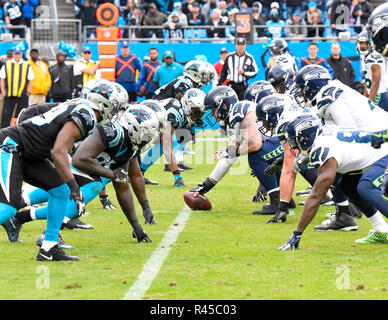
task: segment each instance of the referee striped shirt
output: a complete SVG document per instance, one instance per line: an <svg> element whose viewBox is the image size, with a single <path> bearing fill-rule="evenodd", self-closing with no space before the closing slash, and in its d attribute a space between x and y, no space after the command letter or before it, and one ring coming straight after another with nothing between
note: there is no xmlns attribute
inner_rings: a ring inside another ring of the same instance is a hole
<svg viewBox="0 0 388 320"><path fill-rule="evenodd" d="M220 76L218 84L222 84L226 79L228 82L241 83L245 83L249 79L255 77L258 71L257 65L252 55L246 52L240 56L235 52L231 52L227 57L223 66ZM237 69L242 69L245 71L242 75L238 73Z"/></svg>

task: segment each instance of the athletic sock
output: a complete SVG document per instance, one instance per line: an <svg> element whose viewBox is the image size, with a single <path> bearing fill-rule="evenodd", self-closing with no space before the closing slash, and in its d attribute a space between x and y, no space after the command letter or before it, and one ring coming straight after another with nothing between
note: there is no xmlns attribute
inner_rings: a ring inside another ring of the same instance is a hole
<svg viewBox="0 0 388 320"><path fill-rule="evenodd" d="M373 227L374 231L379 232L388 232L388 225L384 219L382 215L378 210L373 216L369 217L368 218Z"/></svg>

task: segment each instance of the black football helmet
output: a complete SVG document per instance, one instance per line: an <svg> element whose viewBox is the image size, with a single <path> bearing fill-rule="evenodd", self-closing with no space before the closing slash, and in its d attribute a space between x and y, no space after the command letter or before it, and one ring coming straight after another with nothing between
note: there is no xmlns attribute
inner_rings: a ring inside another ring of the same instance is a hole
<svg viewBox="0 0 388 320"><path fill-rule="evenodd" d="M231 88L227 86L221 86L216 87L212 89L206 94L204 102L206 110L211 109L213 116L216 115L216 117L214 118L224 121L228 118L231 108L239 101L236 92Z"/></svg>
<svg viewBox="0 0 388 320"><path fill-rule="evenodd" d="M288 51L288 47L287 42L283 39L274 39L269 46L269 51L271 55L271 56L275 56L283 54L287 52Z"/></svg>
<svg viewBox="0 0 388 320"><path fill-rule="evenodd" d="M290 68L288 64L282 63L278 63L270 69L267 76L268 80L278 92L283 93L287 90L289 90L291 87L296 76L296 72L292 69Z"/></svg>

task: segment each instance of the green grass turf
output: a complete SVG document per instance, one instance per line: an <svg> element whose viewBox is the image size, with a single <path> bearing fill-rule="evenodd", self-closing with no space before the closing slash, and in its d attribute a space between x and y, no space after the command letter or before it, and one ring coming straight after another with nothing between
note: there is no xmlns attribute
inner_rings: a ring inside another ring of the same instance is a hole
<svg viewBox="0 0 388 320"><path fill-rule="evenodd" d="M366 218L358 220L359 230L355 232L315 232L312 227L325 219L325 214L333 211L335 207L322 207L312 223L303 235L300 250L283 252L276 249L289 238L300 216L302 207L298 207L285 223L265 224L269 217L252 216L251 211L263 205L250 202L257 188L257 181L249 175L250 169L242 175L227 175L218 186L208 194L213 206L211 212L193 212L185 228L172 248L159 273L146 293L144 299L324 299L387 299L388 295L388 245L355 245L354 240L365 236L371 227ZM42 221L25 224L21 233L24 243L9 243L3 231L0 236L0 299L121 299L136 280L143 266L162 239L166 231L184 206L182 195L185 189L172 189L173 179L171 173L163 172L161 163L152 167L147 174L148 178L159 181L160 185L147 187L148 196L158 224L143 226L154 242L139 244L131 237L131 228L120 210L103 211L98 200L94 200L87 208L89 215L81 219L96 226L92 231L76 231L64 230L62 234L65 240L77 248L66 252L80 257L80 261L72 263L66 262L40 263L34 261L38 250L34 242L46 224ZM219 147L198 143L191 148L197 151L197 156L186 156L187 163L196 158L195 170L184 172L183 177L187 187L192 187L203 181L213 168L211 151ZM208 158L204 164L198 164L202 149L207 149ZM296 191L303 189L308 185L298 176ZM340 277L349 275L349 287L345 289ZM107 189L113 202L117 204L111 184ZM140 222L144 222L139 205L136 201ZM246 157L241 157L241 166L247 163ZM304 199L296 197L295 201Z"/></svg>

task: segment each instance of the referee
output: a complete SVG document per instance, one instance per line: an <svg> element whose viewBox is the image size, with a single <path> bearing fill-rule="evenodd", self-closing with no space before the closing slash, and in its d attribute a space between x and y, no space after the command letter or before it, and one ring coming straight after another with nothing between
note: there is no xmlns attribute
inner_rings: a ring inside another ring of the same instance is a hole
<svg viewBox="0 0 388 320"><path fill-rule="evenodd" d="M236 43L236 51L229 54L226 59L222 69L218 83L219 86L227 79L227 85L231 87L236 93L239 99L239 100L243 100L245 91L248 86L248 80L256 76L258 69L257 65L252 55L246 52L246 38L237 38Z"/></svg>

